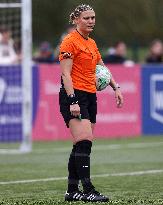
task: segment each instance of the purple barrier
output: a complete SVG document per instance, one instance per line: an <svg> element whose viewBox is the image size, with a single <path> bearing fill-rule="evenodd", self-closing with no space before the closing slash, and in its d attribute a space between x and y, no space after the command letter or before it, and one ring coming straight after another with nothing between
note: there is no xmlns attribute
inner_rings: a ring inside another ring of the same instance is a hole
<svg viewBox="0 0 163 205"><path fill-rule="evenodd" d="M22 102L21 73L21 67L19 66L0 66L0 142L5 142L20 141L22 138Z"/></svg>

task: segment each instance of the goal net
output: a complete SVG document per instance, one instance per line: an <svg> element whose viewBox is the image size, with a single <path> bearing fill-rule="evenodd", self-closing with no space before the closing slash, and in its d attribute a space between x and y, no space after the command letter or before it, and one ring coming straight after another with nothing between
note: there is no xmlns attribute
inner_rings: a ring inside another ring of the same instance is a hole
<svg viewBox="0 0 163 205"><path fill-rule="evenodd" d="M31 151L32 145L31 135L32 135L32 94L32 88L31 53L32 42L31 37L31 0L1 0L0 3L0 153L16 153L27 152Z"/></svg>

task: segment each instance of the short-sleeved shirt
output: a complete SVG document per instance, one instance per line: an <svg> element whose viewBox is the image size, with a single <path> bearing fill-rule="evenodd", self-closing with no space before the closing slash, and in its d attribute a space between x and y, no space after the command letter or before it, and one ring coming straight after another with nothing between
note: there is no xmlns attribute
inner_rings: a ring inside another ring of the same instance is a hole
<svg viewBox="0 0 163 205"><path fill-rule="evenodd" d="M71 57L73 60L72 70L71 75L73 84L73 88L76 89L86 91L91 93L95 93L96 91L96 85L95 87L96 79L95 74L96 66L99 61L101 58L101 56L99 52L96 44L94 40L90 38L86 39L77 32L79 31L76 30L66 36L63 40L60 46L60 52L59 59L60 61L64 59L63 54L65 52L71 53Z"/></svg>

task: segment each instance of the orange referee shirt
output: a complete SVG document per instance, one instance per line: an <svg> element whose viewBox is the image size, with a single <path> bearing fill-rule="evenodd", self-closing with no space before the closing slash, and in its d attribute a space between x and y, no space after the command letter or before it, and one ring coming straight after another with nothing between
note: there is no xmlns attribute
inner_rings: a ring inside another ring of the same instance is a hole
<svg viewBox="0 0 163 205"><path fill-rule="evenodd" d="M60 61L64 59L62 53L66 52L71 53L71 54L73 61L72 70L71 75L73 84L73 88L89 92L94 93L96 92L96 88L95 83L96 82L95 73L96 66L99 61L101 58L101 56L99 52L96 44L94 40L90 38L86 39L79 34L78 31L73 31L73 32L67 35L62 42L60 46L60 52L59 59Z"/></svg>

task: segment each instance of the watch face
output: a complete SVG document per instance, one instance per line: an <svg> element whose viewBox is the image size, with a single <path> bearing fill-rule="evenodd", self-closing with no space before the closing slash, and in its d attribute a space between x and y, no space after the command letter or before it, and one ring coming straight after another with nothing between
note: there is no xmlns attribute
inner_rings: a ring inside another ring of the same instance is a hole
<svg viewBox="0 0 163 205"><path fill-rule="evenodd" d="M70 94L69 97L71 98L75 97L75 94Z"/></svg>

